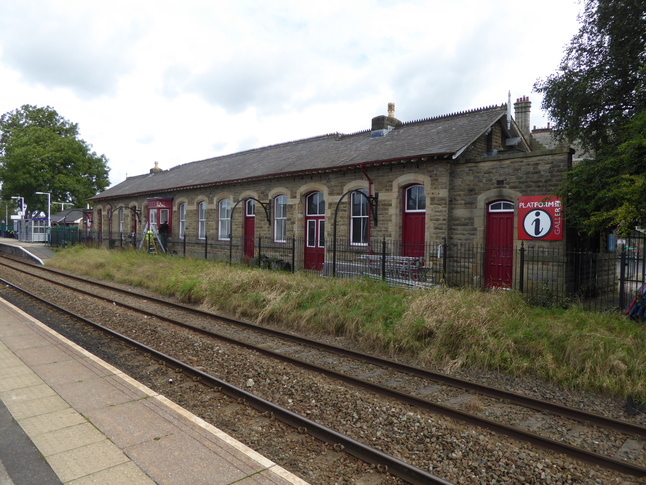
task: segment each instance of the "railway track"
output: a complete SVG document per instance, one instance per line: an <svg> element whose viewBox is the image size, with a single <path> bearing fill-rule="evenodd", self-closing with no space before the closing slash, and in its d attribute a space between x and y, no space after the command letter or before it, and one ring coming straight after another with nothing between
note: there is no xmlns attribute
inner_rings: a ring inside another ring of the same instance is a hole
<svg viewBox="0 0 646 485"><path fill-rule="evenodd" d="M120 309L128 307L132 310L147 312L149 318L159 320L163 319L211 338L217 338L299 367L322 374L427 412L437 413L560 453L634 477L646 477L645 453L642 443L646 435L646 428L637 424L609 418L588 412L455 378L308 339L219 316L165 300L134 294L131 290L97 283L56 271L12 261L3 263L4 267L55 283L77 292L84 292L84 298L102 298Z"/></svg>

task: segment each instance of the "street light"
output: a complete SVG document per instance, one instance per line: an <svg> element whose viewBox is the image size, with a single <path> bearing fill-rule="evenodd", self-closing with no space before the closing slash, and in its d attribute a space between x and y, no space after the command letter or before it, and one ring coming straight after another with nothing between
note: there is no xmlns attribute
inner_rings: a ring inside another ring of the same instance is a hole
<svg viewBox="0 0 646 485"><path fill-rule="evenodd" d="M48 201L47 221L48 233L48 241L51 236L51 220L50 215L51 197L51 193L45 192L35 192L35 194L42 195L47 195Z"/></svg>
<svg viewBox="0 0 646 485"><path fill-rule="evenodd" d="M14 236L20 240L21 235L24 228L23 224L24 214L26 211L26 206L24 202L24 198L21 196L11 196L11 199L17 200L18 204L18 210L16 216L12 215L12 219L18 220L18 226L17 231L14 231Z"/></svg>

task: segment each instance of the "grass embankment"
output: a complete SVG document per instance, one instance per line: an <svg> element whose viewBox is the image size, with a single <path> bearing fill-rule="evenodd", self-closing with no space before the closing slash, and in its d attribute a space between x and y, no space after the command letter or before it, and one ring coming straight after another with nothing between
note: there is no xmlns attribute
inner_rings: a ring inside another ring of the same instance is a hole
<svg viewBox="0 0 646 485"><path fill-rule="evenodd" d="M409 290L389 287L381 282L321 278L308 275L274 272L199 260L146 255L141 253L98 250L75 247L60 252L46 265L144 288L188 302L202 304L218 311L258 322L279 323L312 333L350 336L366 347L415 357L422 363L431 363L449 369L480 367L516 375L530 375L569 388L594 391L620 397L631 395L646 403L646 325L611 314L589 313L577 308L557 309L531 307L515 292L500 291L484 292L445 289Z"/></svg>

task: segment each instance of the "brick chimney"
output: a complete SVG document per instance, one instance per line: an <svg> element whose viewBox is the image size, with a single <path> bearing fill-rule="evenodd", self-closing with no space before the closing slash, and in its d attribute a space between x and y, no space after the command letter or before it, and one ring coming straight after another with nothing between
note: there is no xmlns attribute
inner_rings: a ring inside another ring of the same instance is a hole
<svg viewBox="0 0 646 485"><path fill-rule="evenodd" d="M514 105L514 117L519 128L522 134L527 137L530 133L530 125L531 101L529 101L529 97L525 96L517 99Z"/></svg>
<svg viewBox="0 0 646 485"><path fill-rule="evenodd" d="M399 120L394 117L395 108L395 104L391 102L392 103L388 103L388 116L383 115L372 118L371 138L381 137L386 135L390 131L396 127L397 125L401 123Z"/></svg>
<svg viewBox="0 0 646 485"><path fill-rule="evenodd" d="M163 171L163 170L159 168L159 162L155 161L154 164L154 168L150 169L150 174L158 173L159 172Z"/></svg>

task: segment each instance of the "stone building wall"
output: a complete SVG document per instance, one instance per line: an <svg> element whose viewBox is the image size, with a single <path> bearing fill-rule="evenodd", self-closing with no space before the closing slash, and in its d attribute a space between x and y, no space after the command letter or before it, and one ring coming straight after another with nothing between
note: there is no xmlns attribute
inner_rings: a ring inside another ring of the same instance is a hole
<svg viewBox="0 0 646 485"><path fill-rule="evenodd" d="M110 207L116 215L120 206L137 209L141 215L137 239L141 238L146 223L147 199L154 197L173 198L171 238L177 238L179 204L186 203L186 234L188 240L197 239L197 206L202 200L207 202L207 235L210 244L218 242L218 203L226 197L234 205L248 196L271 204L269 224L261 204L256 205L255 236L273 242L273 203L276 196L287 195L287 238L303 238L305 228L305 198L310 192L319 191L324 194L326 202L326 239L331 240L334 230L333 220L337 202L347 192L358 189L366 190L378 195L378 225L370 224L370 235L373 240L399 240L402 229L402 200L404 187L414 184L423 184L426 197L426 241L441 242L444 238L456 242L484 242L487 203L502 199L516 203L518 196L552 194L562 179L569 165L568 152L543 151L502 155L470 159L463 157L454 160L446 159L389 164L322 173L295 175L163 193L111 201L110 206L100 202L95 205L95 218L102 208L104 242L111 226L108 217ZM349 206L351 198L348 194L339 206L337 217L337 238L349 238ZM243 235L244 202L235 207L232 223L232 238L237 239ZM132 217L125 217L124 236L129 236L132 231ZM113 217L111 224L113 237L120 238L117 218Z"/></svg>

